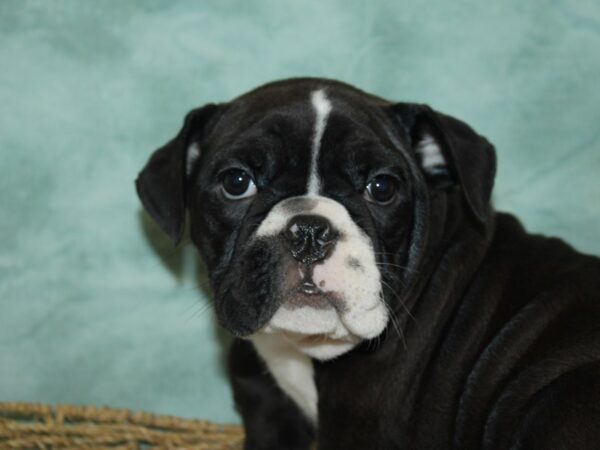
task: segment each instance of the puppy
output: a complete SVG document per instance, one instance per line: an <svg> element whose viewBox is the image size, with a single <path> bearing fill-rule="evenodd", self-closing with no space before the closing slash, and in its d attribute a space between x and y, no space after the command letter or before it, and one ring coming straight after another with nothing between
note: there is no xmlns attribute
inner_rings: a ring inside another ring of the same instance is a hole
<svg viewBox="0 0 600 450"><path fill-rule="evenodd" d="M237 337L230 351L230 370L234 396L246 430L245 449L308 449L315 440L320 450L385 449L600 449L600 259L578 253L558 239L528 234L513 216L493 211L490 201L496 167L494 147L466 124L423 105L388 101L339 82L307 78L272 82L227 103L207 105L189 112L179 135L155 152L137 179L137 192L147 212L176 244L182 238L185 214L189 210L191 238L208 266L216 314L220 324Z"/></svg>

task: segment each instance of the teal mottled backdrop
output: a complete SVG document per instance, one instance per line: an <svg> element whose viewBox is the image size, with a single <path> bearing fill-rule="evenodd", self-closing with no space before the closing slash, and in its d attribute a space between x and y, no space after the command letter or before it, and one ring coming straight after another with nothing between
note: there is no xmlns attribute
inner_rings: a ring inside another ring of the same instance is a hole
<svg viewBox="0 0 600 450"><path fill-rule="evenodd" d="M531 230L561 236L588 253L600 253L600 4L597 0L511 1L289 1L273 0L153 1L2 0L0 12L0 400L90 403L207 418L219 421L237 421L224 372L222 346L227 339L215 326L203 291L197 287L197 261L189 245L175 251L143 215L132 182L152 150L175 134L186 111L205 102L227 100L257 85L278 78L302 75L336 77L388 98L424 102L467 121L498 146L499 172L495 193L496 206L517 213Z"/></svg>

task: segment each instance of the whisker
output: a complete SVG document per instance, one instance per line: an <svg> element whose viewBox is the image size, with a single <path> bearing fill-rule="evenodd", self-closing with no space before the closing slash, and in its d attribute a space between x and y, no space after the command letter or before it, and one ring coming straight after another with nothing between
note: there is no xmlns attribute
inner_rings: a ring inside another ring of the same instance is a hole
<svg viewBox="0 0 600 450"><path fill-rule="evenodd" d="M190 313L200 306L202 305L197 301L193 300L195 301L191 301L189 306L182 312L182 315L186 315Z"/></svg>
<svg viewBox="0 0 600 450"><path fill-rule="evenodd" d="M212 306L212 302L209 301L202 305L191 315L187 318L185 323L187 324L192 320L202 316L209 310L210 310Z"/></svg>
<svg viewBox="0 0 600 450"><path fill-rule="evenodd" d="M396 254L395 253L387 252L372 252L376 255L381 255L396 256Z"/></svg>
<svg viewBox="0 0 600 450"><path fill-rule="evenodd" d="M390 321L398 336L401 340L406 351L407 349L407 345L406 338L402 329L400 326L394 313L389 306L385 300L382 295L381 299L384 305L387 310L390 317Z"/></svg>
<svg viewBox="0 0 600 450"><path fill-rule="evenodd" d="M397 267L401 269L406 269L409 267L396 264L385 262L375 262L376 265L387 266Z"/></svg>
<svg viewBox="0 0 600 450"><path fill-rule="evenodd" d="M375 347L373 348L377 349L381 344L382 336L381 338L382 334L381 332L376 338Z"/></svg>
<svg viewBox="0 0 600 450"><path fill-rule="evenodd" d="M383 267L386 271L382 275L388 276L389 277L393 277L393 279L401 284L404 289L406 285L405 281L400 278L400 274L396 271L392 271L388 270L384 265Z"/></svg>
<svg viewBox="0 0 600 450"><path fill-rule="evenodd" d="M209 286L207 284L206 286L202 285L196 285L192 286L183 286L177 289L178 292L188 293L192 291L200 294L205 295L207 290L210 292Z"/></svg>
<svg viewBox="0 0 600 450"><path fill-rule="evenodd" d="M381 280L381 283L385 285L394 295L395 297L399 302L402 307L406 312L409 317L412 318L416 325L419 326L418 322L414 316L406 306L397 292L387 283L383 280Z"/></svg>

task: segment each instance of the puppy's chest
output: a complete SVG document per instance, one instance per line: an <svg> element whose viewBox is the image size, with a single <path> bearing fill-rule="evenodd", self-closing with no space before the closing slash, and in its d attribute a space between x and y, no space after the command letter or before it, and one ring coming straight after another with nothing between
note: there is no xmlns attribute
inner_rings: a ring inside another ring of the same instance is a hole
<svg viewBox="0 0 600 450"><path fill-rule="evenodd" d="M258 353L265 363L278 385L296 404L311 422L316 425L318 416L317 407L318 396L314 376L313 364L310 358L293 347L283 337L272 335L259 335L252 337L252 341Z"/></svg>

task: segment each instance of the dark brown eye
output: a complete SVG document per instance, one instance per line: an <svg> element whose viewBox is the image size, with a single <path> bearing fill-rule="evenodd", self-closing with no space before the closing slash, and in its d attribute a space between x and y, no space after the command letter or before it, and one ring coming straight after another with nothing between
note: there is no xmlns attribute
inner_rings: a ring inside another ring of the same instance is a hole
<svg viewBox="0 0 600 450"><path fill-rule="evenodd" d="M396 181L392 176L386 175L378 175L369 182L366 187L365 194L367 200L382 204L386 204L392 201L396 192Z"/></svg>
<svg viewBox="0 0 600 450"><path fill-rule="evenodd" d="M235 200L250 197L256 194L257 190L255 183L250 176L244 170L238 169L230 169L223 174L221 183L223 192L226 198Z"/></svg>

